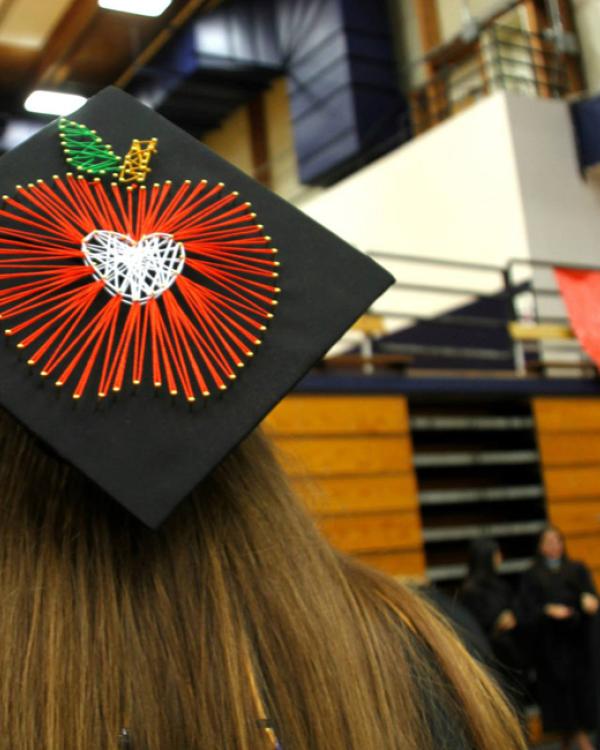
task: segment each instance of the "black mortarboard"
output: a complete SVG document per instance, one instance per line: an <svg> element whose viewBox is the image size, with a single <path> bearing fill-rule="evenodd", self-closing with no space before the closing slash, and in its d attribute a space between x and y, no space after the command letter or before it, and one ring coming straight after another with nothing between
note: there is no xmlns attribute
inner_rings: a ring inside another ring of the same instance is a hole
<svg viewBox="0 0 600 750"><path fill-rule="evenodd" d="M0 403L39 437L149 526L157 526L192 488L249 433L393 280L386 271L154 112L119 90L110 87L89 100L77 113L53 123L0 160L0 191L5 197L0 212L0 314L9 338L0 350Z"/></svg>

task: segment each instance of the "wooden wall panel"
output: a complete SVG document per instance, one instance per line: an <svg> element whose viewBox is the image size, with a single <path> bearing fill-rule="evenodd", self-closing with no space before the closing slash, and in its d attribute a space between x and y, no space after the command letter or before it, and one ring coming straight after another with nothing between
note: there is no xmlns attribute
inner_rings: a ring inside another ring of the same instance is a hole
<svg viewBox="0 0 600 750"><path fill-rule="evenodd" d="M421 540L421 526L419 517L415 513L407 512L390 512L386 513L372 513L345 515L339 515L319 518L319 526L331 543L339 549L346 552L364 552L380 550L413 550L419 548Z"/></svg>
<svg viewBox="0 0 600 750"><path fill-rule="evenodd" d="M267 432L273 438L283 465L292 478L293 486L315 515L320 529L334 546L381 570L396 575L423 576L425 564L416 480L413 464L407 403L402 396L290 395L272 412L265 424Z"/></svg>
<svg viewBox="0 0 600 750"><path fill-rule="evenodd" d="M591 535L579 536L569 535L567 539L567 546L569 554L574 560L583 560L591 569L600 569L600 545L598 535Z"/></svg>
<svg viewBox="0 0 600 750"><path fill-rule="evenodd" d="M546 491L548 516L551 522L563 531L570 556L588 564L598 584L600 580L600 398L540 398L533 401L534 412L538 434L538 442Z"/></svg>
<svg viewBox="0 0 600 750"><path fill-rule="evenodd" d="M423 549L417 551L391 552L357 553L356 557L361 561L391 575L422 578L425 568L425 562Z"/></svg>
<svg viewBox="0 0 600 750"><path fill-rule="evenodd" d="M570 433L595 432L600 433L600 398L551 398L535 398L533 404L537 428L540 433L557 432Z"/></svg>
<svg viewBox="0 0 600 750"><path fill-rule="evenodd" d="M556 467L542 461L543 470L547 496L549 501L568 500L574 498L591 498L600 496L600 466L566 467Z"/></svg>
<svg viewBox="0 0 600 750"><path fill-rule="evenodd" d="M409 438L404 436L390 437L373 437L352 436L348 437L294 437L276 438L275 443L280 452L280 457L289 476L328 476L351 475L357 476L406 471L410 471L412 464L412 451Z"/></svg>
<svg viewBox="0 0 600 750"><path fill-rule="evenodd" d="M409 431L409 423L407 403L402 397L388 396L371 396L293 395L283 400L271 413L266 421L267 432L272 435L296 435L404 434Z"/></svg>
<svg viewBox="0 0 600 750"><path fill-rule="evenodd" d="M597 464L600 468L600 432L596 434L556 433L545 434L540 444L540 449L543 463L554 466L568 466Z"/></svg>
<svg viewBox="0 0 600 750"><path fill-rule="evenodd" d="M322 514L348 513L369 511L404 510L418 511L416 479L412 471L396 475L357 477L344 477L322 478L318 481L298 479L293 480L294 487L314 512Z"/></svg>
<svg viewBox="0 0 600 750"><path fill-rule="evenodd" d="M551 522L561 529L566 535L577 534L600 534L600 498L593 500L572 500L568 502L556 502L549 504L549 514Z"/></svg>

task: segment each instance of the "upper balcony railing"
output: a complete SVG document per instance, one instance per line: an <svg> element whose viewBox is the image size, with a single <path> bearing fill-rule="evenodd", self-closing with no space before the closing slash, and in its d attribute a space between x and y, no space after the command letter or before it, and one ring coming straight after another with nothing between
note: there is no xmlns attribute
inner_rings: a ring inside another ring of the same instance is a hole
<svg viewBox="0 0 600 750"><path fill-rule="evenodd" d="M600 272L600 266L577 265L567 262L511 258L504 266L488 263L459 261L427 256L372 251L368 254L391 267L399 279L354 330L354 348L323 361L323 366L329 369L355 370L368 374L394 370L406 377L443 376L518 380L575 379L597 379L597 369L573 333L553 272L556 267Z"/></svg>
<svg viewBox="0 0 600 750"><path fill-rule="evenodd" d="M471 35L458 35L455 39L407 65L402 72L404 100L400 101L398 108L382 120L375 121L360 153L340 165L340 177L356 172L380 156L402 145L489 95L499 91L506 91L539 98L564 98L580 90L582 85L580 65L573 34L561 37L548 32L536 33L512 24L510 13L481 23ZM299 184L294 147L274 154L268 162L256 169L255 176L261 179L266 175L273 177L272 188L294 202L301 202L313 193L312 187ZM513 12L521 3L514 2Z"/></svg>
<svg viewBox="0 0 600 750"><path fill-rule="evenodd" d="M576 55L565 52L564 47L546 35L528 31L496 21L481 29L478 36L458 46L449 47L444 60L444 48L440 51L433 75L424 83L409 92L413 130L417 134L446 119L487 95L499 90L545 98L563 98L578 88ZM428 57L423 61L432 64Z"/></svg>

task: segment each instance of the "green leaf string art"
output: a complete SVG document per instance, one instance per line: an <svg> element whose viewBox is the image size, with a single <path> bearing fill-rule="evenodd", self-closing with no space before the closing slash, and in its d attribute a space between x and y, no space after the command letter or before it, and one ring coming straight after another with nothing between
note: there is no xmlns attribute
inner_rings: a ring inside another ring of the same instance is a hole
<svg viewBox="0 0 600 750"><path fill-rule="evenodd" d="M67 162L80 172L97 175L103 175L109 173L113 173L120 168L121 157L115 154L111 146L103 143L102 138L98 136L95 130L90 129L84 125L62 117L59 124L60 138Z"/></svg>

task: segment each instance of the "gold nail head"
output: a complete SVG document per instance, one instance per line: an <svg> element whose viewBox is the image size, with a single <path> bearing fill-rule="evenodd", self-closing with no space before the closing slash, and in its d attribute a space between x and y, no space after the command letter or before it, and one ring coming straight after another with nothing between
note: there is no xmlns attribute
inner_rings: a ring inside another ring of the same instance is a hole
<svg viewBox="0 0 600 750"><path fill-rule="evenodd" d="M12 335L12 329L5 329L4 333L7 335Z"/></svg>
<svg viewBox="0 0 600 750"><path fill-rule="evenodd" d="M157 387L157 388L162 386L162 382L158 381L159 382L154 382L154 386Z"/></svg>
<svg viewBox="0 0 600 750"><path fill-rule="evenodd" d="M218 386L221 391L223 391L227 390L227 386L223 384L221 384Z"/></svg>
<svg viewBox="0 0 600 750"><path fill-rule="evenodd" d="M58 387L62 387L64 384L64 382L59 380L55 382L55 385Z"/></svg>
<svg viewBox="0 0 600 750"><path fill-rule="evenodd" d="M139 379L135 379L132 381L135 386L139 385L141 381Z"/></svg>
<svg viewBox="0 0 600 750"><path fill-rule="evenodd" d="M121 388L120 386L113 386L112 390L114 391L112 392L120 392Z"/></svg>
<svg viewBox="0 0 600 750"><path fill-rule="evenodd" d="M35 365L36 361L33 359L29 359L27 362L28 365Z"/></svg>
<svg viewBox="0 0 600 750"><path fill-rule="evenodd" d="M2 197L4 201L5 201L9 200L9 196L7 195L3 195Z"/></svg>
<svg viewBox="0 0 600 750"><path fill-rule="evenodd" d="M208 397L210 396L210 392L208 391L203 391L202 394L203 397Z"/></svg>
<svg viewBox="0 0 600 750"><path fill-rule="evenodd" d="M253 352L248 350L246 353L247 356L250 357L254 357L254 353Z"/></svg>
<svg viewBox="0 0 600 750"><path fill-rule="evenodd" d="M177 390L171 390L169 391L170 395L175 396L179 393L178 392Z"/></svg>
<svg viewBox="0 0 600 750"><path fill-rule="evenodd" d="M187 399L187 401L191 403L196 401L196 398L193 396L188 396Z"/></svg>
<svg viewBox="0 0 600 750"><path fill-rule="evenodd" d="M184 182L184 184L189 185L191 184L191 180L189 179L185 179Z"/></svg>
<svg viewBox="0 0 600 750"><path fill-rule="evenodd" d="M257 346L262 344L262 341L259 339L255 339L254 342L255 346L256 344Z"/></svg>
<svg viewBox="0 0 600 750"><path fill-rule="evenodd" d="M225 185L225 183L224 182L220 182L216 185L220 188L224 187Z"/></svg>
<svg viewBox="0 0 600 750"><path fill-rule="evenodd" d="M279 249L277 248L271 248L271 252L274 254L277 254L279 251Z"/></svg>
<svg viewBox="0 0 600 750"><path fill-rule="evenodd" d="M234 380L238 378L237 377L234 373L230 373L228 376L228 377L230 380Z"/></svg>
<svg viewBox="0 0 600 750"><path fill-rule="evenodd" d="M239 361L235 363L238 368L243 368L245 366L243 362Z"/></svg>
<svg viewBox="0 0 600 750"><path fill-rule="evenodd" d="M100 398L104 398L106 397L106 393L104 392L98 392L98 397Z"/></svg>
<svg viewBox="0 0 600 750"><path fill-rule="evenodd" d="M80 394L76 393L75 392L72 396L73 399L76 400L80 398Z"/></svg>
<svg viewBox="0 0 600 750"><path fill-rule="evenodd" d="M263 325L261 325L260 328L261 331L263 331L267 330L267 327Z"/></svg>
<svg viewBox="0 0 600 750"><path fill-rule="evenodd" d="M42 370L40 374L42 377L46 377L50 374L46 371Z"/></svg>

